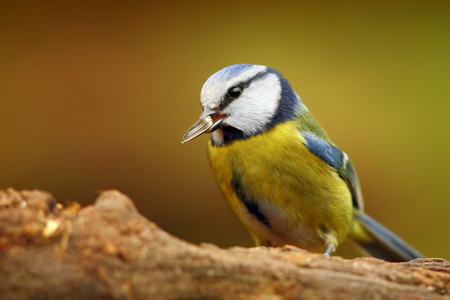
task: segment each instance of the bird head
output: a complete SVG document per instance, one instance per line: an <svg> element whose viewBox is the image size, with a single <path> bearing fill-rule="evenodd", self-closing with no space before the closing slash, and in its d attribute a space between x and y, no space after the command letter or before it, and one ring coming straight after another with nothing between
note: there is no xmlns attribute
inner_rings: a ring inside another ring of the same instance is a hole
<svg viewBox="0 0 450 300"><path fill-rule="evenodd" d="M227 67L212 75L203 86L200 100L204 110L198 121L191 126L182 138L182 143L188 142L202 134L214 132L212 141L216 144L222 144L227 133L233 132L233 136L239 138L246 138L261 133L279 123L291 119L297 114L301 100L281 74L273 69L261 65L241 64L235 64Z"/></svg>

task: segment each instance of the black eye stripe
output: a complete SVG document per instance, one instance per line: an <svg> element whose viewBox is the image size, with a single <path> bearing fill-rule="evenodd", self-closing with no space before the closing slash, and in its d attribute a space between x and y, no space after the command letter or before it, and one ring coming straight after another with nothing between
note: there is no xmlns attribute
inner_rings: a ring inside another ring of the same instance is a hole
<svg viewBox="0 0 450 300"><path fill-rule="evenodd" d="M264 77L269 73L268 69L265 70L258 73L254 76L244 81L238 83L232 86L223 97L222 101L221 102L220 109L222 110L228 106L233 100L237 99L240 95L237 97L232 97L228 94L231 89L236 87L241 89L241 95L249 85L254 81L260 79Z"/></svg>

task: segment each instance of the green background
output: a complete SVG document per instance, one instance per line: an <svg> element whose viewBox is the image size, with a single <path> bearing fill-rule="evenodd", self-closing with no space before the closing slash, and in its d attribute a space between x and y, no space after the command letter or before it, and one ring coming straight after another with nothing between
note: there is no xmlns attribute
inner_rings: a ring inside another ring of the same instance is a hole
<svg viewBox="0 0 450 300"><path fill-rule="evenodd" d="M251 246L251 239L222 199L211 173L206 157L207 135L184 145L179 144L181 137L202 111L198 101L202 84L214 72L232 63L251 63L268 65L282 72L332 138L352 159L358 171L364 192L367 212L428 256L449 258L450 242L449 160L450 146L450 10L444 1L378 1L216 2L127 2L123 1L35 2L1 1L0 7L0 188L48 190L61 202L77 201L85 204L92 203L99 191L111 188L119 189L133 199L141 212L169 232L191 242L210 242L225 247L234 245ZM340 254L349 257L355 254L344 246Z"/></svg>

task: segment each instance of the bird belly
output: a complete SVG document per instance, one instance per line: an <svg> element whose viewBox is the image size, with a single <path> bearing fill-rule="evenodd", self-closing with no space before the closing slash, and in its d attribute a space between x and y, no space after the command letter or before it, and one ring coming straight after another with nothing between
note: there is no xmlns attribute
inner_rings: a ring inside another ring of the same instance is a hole
<svg viewBox="0 0 450 300"><path fill-rule="evenodd" d="M337 245L347 234L351 221L352 207L351 194L343 180L337 175L335 171L307 150L297 130L288 124L277 125L278 132L273 131L222 146L216 147L210 143L208 153L212 169L219 187L228 203L239 218L250 232L258 245L280 246L290 244L313 251L323 250L328 239L327 235L332 236L333 243ZM285 136L292 136L291 140Z"/></svg>
<svg viewBox="0 0 450 300"><path fill-rule="evenodd" d="M241 220L249 231L250 231L257 245L274 246L292 245L312 251L322 251L324 248L324 242L312 228L307 225L301 219L293 222L288 217L283 210L278 207L273 206L269 207L265 207L266 205L262 204L260 205L261 213L267 217L268 222L264 223L259 219L244 205L240 205L240 212Z"/></svg>

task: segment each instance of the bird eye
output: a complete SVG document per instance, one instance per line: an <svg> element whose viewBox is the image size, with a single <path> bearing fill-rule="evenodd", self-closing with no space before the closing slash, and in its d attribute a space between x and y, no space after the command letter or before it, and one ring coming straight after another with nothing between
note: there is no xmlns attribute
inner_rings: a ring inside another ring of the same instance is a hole
<svg viewBox="0 0 450 300"><path fill-rule="evenodd" d="M241 88L237 86L235 86L231 87L228 91L228 95L232 98L234 98L234 99L239 97L242 93L242 89Z"/></svg>

